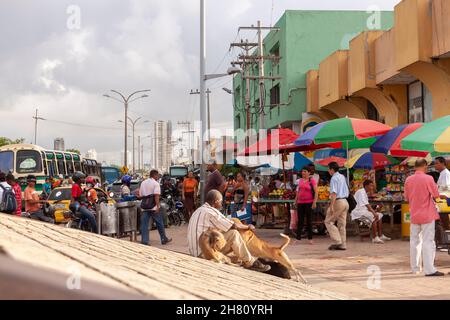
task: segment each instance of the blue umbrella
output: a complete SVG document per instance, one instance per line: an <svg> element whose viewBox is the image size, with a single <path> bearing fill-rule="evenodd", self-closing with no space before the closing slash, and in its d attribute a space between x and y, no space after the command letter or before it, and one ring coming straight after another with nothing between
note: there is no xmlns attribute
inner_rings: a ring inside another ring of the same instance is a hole
<svg viewBox="0 0 450 320"><path fill-rule="evenodd" d="M305 156L300 153L295 153L294 158L294 165L293 170L295 171L299 171L307 165L309 165L313 163L310 159L306 158Z"/></svg>

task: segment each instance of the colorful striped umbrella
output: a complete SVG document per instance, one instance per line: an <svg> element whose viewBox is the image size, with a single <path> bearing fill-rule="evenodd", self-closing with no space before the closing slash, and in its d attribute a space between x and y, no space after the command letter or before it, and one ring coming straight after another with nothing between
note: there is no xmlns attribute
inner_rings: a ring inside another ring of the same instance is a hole
<svg viewBox="0 0 450 320"><path fill-rule="evenodd" d="M327 166L331 163L333 162L337 162L339 166L339 167L343 167L346 161L346 159L344 158L332 156L316 162L318 164L322 166Z"/></svg>
<svg viewBox="0 0 450 320"><path fill-rule="evenodd" d="M351 143L353 141L357 141L382 135L391 130L391 127L376 121L364 119L345 118L341 118L320 123L315 126L297 139L294 144L301 146L316 144L321 144L339 142L343 143L342 147L346 147L347 143ZM371 146L358 145L358 148L362 148ZM376 142L373 138L370 142Z"/></svg>
<svg viewBox="0 0 450 320"><path fill-rule="evenodd" d="M404 138L423 126L423 123L413 123L411 124L405 124L394 128L387 133L383 136L378 139L370 148L372 152L378 153L382 153L394 156L401 157L425 157L429 152L410 150L404 150L401 146L400 142Z"/></svg>
<svg viewBox="0 0 450 320"><path fill-rule="evenodd" d="M404 138L401 142L401 147L406 150L424 151L431 153L450 153L450 116L446 116L436 120L423 125L423 126Z"/></svg>
<svg viewBox="0 0 450 320"><path fill-rule="evenodd" d="M363 154L358 155L348 160L344 165L348 168L361 169L365 169L369 170L374 169L380 169L390 165L394 165L399 163L399 161L392 157L381 153L368 152Z"/></svg>

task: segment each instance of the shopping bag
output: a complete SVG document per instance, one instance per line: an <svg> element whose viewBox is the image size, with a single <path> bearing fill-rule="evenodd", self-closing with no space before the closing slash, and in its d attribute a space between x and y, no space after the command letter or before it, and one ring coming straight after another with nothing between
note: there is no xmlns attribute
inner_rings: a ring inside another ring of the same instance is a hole
<svg viewBox="0 0 450 320"><path fill-rule="evenodd" d="M245 207L243 210L240 210L236 212L238 218L240 218L247 215L247 211Z"/></svg>
<svg viewBox="0 0 450 320"><path fill-rule="evenodd" d="M291 209L290 214L290 230L296 230L298 225L298 215L297 210L293 209Z"/></svg>

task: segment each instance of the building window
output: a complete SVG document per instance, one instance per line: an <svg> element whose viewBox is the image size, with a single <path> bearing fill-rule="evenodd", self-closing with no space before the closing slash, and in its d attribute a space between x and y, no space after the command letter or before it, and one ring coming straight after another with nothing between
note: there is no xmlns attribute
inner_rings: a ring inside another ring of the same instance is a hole
<svg viewBox="0 0 450 320"><path fill-rule="evenodd" d="M279 106L280 102L280 86L279 84L275 86L270 90L270 101L271 109L275 107Z"/></svg>
<svg viewBox="0 0 450 320"><path fill-rule="evenodd" d="M275 44L277 45L274 45L270 52L270 54L278 59L274 59L272 63L272 64L274 68L277 64L278 66L280 54L279 43Z"/></svg>
<svg viewBox="0 0 450 320"><path fill-rule="evenodd" d="M237 115L235 118L235 128L237 129L241 128L241 119L240 115Z"/></svg>
<svg viewBox="0 0 450 320"><path fill-rule="evenodd" d="M424 122L430 122L432 119L432 101L431 94L427 87L420 81L416 81L408 85L408 119L409 123Z"/></svg>
<svg viewBox="0 0 450 320"><path fill-rule="evenodd" d="M367 107L367 118L371 120L378 121L379 121L379 115L378 111L374 105L370 102L368 102Z"/></svg>

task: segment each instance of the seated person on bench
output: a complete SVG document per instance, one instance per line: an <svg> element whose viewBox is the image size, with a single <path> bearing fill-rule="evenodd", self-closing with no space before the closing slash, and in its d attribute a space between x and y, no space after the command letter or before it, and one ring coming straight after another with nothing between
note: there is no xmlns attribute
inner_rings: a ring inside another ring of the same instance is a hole
<svg viewBox="0 0 450 320"><path fill-rule="evenodd" d="M351 213L352 220L358 220L363 217L370 221L372 225L372 230L373 234L372 241L373 243L382 244L386 241L392 240L391 239L382 234L382 220L383 214L374 210L370 204L368 198L368 194L371 194L373 191L375 186L372 180L366 180L363 184L363 188L357 191L354 196L357 203L356 207Z"/></svg>

